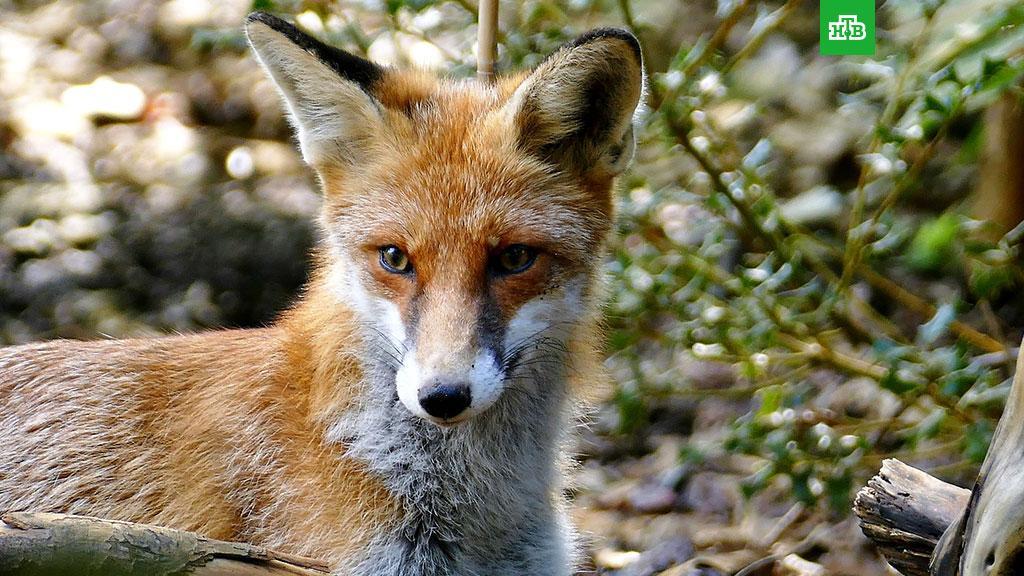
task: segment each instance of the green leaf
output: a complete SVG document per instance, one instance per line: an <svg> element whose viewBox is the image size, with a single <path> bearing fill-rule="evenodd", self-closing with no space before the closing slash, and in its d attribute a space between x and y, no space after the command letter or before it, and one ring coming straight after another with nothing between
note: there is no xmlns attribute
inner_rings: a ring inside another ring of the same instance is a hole
<svg viewBox="0 0 1024 576"><path fill-rule="evenodd" d="M922 343L930 345L933 344L947 332L950 325L955 319L956 314L955 307L949 303L945 303L940 306L932 318L918 329L918 338Z"/></svg>
<svg viewBox="0 0 1024 576"><path fill-rule="evenodd" d="M938 218L924 224L919 228L912 241L908 255L908 262L914 268L920 271L937 272L950 263L955 253L955 241L960 230L960 220L955 214L947 213Z"/></svg>
<svg viewBox="0 0 1024 576"><path fill-rule="evenodd" d="M903 378L899 370L894 365L879 383L881 387L894 393L900 395L916 390L919 386L915 383Z"/></svg>
<svg viewBox="0 0 1024 576"><path fill-rule="evenodd" d="M414 12L418 12L436 3L436 0L387 0L386 5L387 9L390 14L395 14L403 7L408 8Z"/></svg>
<svg viewBox="0 0 1024 576"><path fill-rule="evenodd" d="M812 505L816 499L810 488L809 483L810 475L808 471L801 473L795 473L791 474L792 490L793 496L798 500L808 505Z"/></svg>
<svg viewBox="0 0 1024 576"><path fill-rule="evenodd" d="M680 448L679 455L679 459L681 463L686 464L700 465L705 463L708 457L697 447L691 444L686 444Z"/></svg>
<svg viewBox="0 0 1024 576"><path fill-rule="evenodd" d="M915 428L915 434L918 439L930 439L937 436L947 416L947 411L943 408L936 408L929 413Z"/></svg>
<svg viewBox="0 0 1024 576"><path fill-rule="evenodd" d="M986 421L981 421L970 425L966 430L962 442L962 451L965 457L971 461L979 464L983 462L992 439L993 431L992 425Z"/></svg>
<svg viewBox="0 0 1024 576"><path fill-rule="evenodd" d="M979 260L972 260L969 281L969 285L972 293L979 298L992 300L998 297L1001 293L1015 285L1016 281L1013 267L1004 265L991 265Z"/></svg>
<svg viewBox="0 0 1024 576"><path fill-rule="evenodd" d="M943 395L954 398L959 398L969 390L978 380L977 375L967 373L963 371L956 371L943 379L940 389Z"/></svg>
<svg viewBox="0 0 1024 576"><path fill-rule="evenodd" d="M759 469L753 474L745 478L741 482L741 490L744 496L748 498L759 492L765 488L772 477L776 475L777 471L773 464L769 463Z"/></svg>
<svg viewBox="0 0 1024 576"><path fill-rule="evenodd" d="M826 479L825 484L825 488L830 506L835 513L840 514L847 512L851 504L851 494L853 490L853 480L848 471L844 474Z"/></svg>
<svg viewBox="0 0 1024 576"><path fill-rule="evenodd" d="M626 434L633 433L647 422L647 412L646 405L638 391L630 387L620 386L615 396L615 404L620 418L619 423L619 432Z"/></svg>
<svg viewBox="0 0 1024 576"><path fill-rule="evenodd" d="M761 402L757 412L757 416L766 416L778 410L782 407L783 397L783 389L782 385L773 385L762 388L757 392Z"/></svg>

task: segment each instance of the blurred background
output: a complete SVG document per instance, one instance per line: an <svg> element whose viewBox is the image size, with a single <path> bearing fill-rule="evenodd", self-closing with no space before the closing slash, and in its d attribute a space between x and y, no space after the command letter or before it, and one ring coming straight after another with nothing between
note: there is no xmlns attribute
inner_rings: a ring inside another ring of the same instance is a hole
<svg viewBox="0 0 1024 576"><path fill-rule="evenodd" d="M891 0L877 4L878 48L875 57L820 57L817 1L811 0L530 0L500 3L499 67L531 67L566 39L597 25L630 26L643 41L651 85L636 163L620 186L620 233L607 266L612 290L607 316L614 394L585 429L575 489L578 523L592 537L588 557L596 574L688 576L730 574L762 557L774 558L752 574L887 574L887 569L850 519L851 497L886 457L897 457L961 485L972 482L1002 408L1024 326L1022 242L1024 210L1024 5L990 0ZM324 40L383 63L426 67L459 76L473 75L476 1L64 0L0 2L0 344L46 339L145 336L210 328L263 326L292 301L305 279L320 195L298 155L276 94L246 50L240 23L253 8L278 12Z"/></svg>

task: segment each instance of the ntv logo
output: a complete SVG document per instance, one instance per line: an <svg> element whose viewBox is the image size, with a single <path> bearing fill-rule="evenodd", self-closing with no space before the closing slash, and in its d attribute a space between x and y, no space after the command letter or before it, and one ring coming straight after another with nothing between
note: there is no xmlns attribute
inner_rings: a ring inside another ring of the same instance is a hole
<svg viewBox="0 0 1024 576"><path fill-rule="evenodd" d="M875 51L875 31L876 25L875 0L820 0L819 9L820 53L824 55L873 55Z"/></svg>
<svg viewBox="0 0 1024 576"><path fill-rule="evenodd" d="M867 26L863 23L859 21L857 15L839 15L837 21L832 21L828 22L828 40L833 41L857 41L866 39L867 35Z"/></svg>

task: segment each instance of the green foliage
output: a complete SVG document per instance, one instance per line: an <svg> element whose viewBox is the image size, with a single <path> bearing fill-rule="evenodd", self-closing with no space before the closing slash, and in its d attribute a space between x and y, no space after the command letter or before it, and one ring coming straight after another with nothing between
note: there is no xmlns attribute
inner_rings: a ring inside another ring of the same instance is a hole
<svg viewBox="0 0 1024 576"><path fill-rule="evenodd" d="M968 17L972 35L956 34L950 21L964 15L962 6L938 4L915 13L898 4L880 12L881 22L901 24L880 37L877 58L817 58L813 44L792 57L797 67L816 65L828 70L840 92L813 112L821 125L855 111L857 124L869 129L850 137L850 153L856 160L856 175L802 186L783 171L801 161L773 125L800 120L793 82L772 93L771 79L752 78L768 57L757 52L769 26L785 28L790 4L756 3L775 19L743 14L747 4L735 5L716 29L677 53L666 72L652 74L652 105L646 142L653 157L671 156L687 166L668 179L651 177L643 165L624 204L625 219L615 261L615 339L620 361L662 346L695 357L735 365L737 390L756 390L754 408L736 423L723 448L757 457L763 462L743 486L750 495L776 482L786 482L797 500L846 511L852 491L890 454L968 471L983 458L1010 374L1007 352L1021 332L1020 310L1009 295L1022 287L1018 232L993 241L990 228L969 217L970 159L958 151L978 138L982 110L1001 93L1021 94L1024 9L1007 3ZM671 362L632 362L633 380L650 391L688 393L691 375ZM873 405L852 407L839 400L855 381L865 385L875 400ZM745 109L770 120L740 124L722 112ZM805 133L799 146L814 149L817 134ZM937 199L932 194L945 181L956 182ZM745 37L745 44L724 43L728 35Z"/></svg>
<svg viewBox="0 0 1024 576"><path fill-rule="evenodd" d="M931 221L922 224L918 229L908 249L908 262L910 266L919 271L928 271L939 272L944 265L953 263L955 254L955 244L960 232L959 227L960 223L956 215L947 213Z"/></svg>

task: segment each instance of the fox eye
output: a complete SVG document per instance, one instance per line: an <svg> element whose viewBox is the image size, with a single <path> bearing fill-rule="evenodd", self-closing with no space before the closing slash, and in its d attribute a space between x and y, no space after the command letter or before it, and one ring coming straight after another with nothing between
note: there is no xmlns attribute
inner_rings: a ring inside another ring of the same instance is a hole
<svg viewBox="0 0 1024 576"><path fill-rule="evenodd" d="M397 274L405 274L412 271L412 265L406 253L396 246L391 245L380 248L380 261L381 265L386 271Z"/></svg>
<svg viewBox="0 0 1024 576"><path fill-rule="evenodd" d="M531 267L537 256L537 251L527 246L519 244L515 244L508 247L499 254L496 262L496 266L499 272L503 274L516 274L524 272Z"/></svg>

